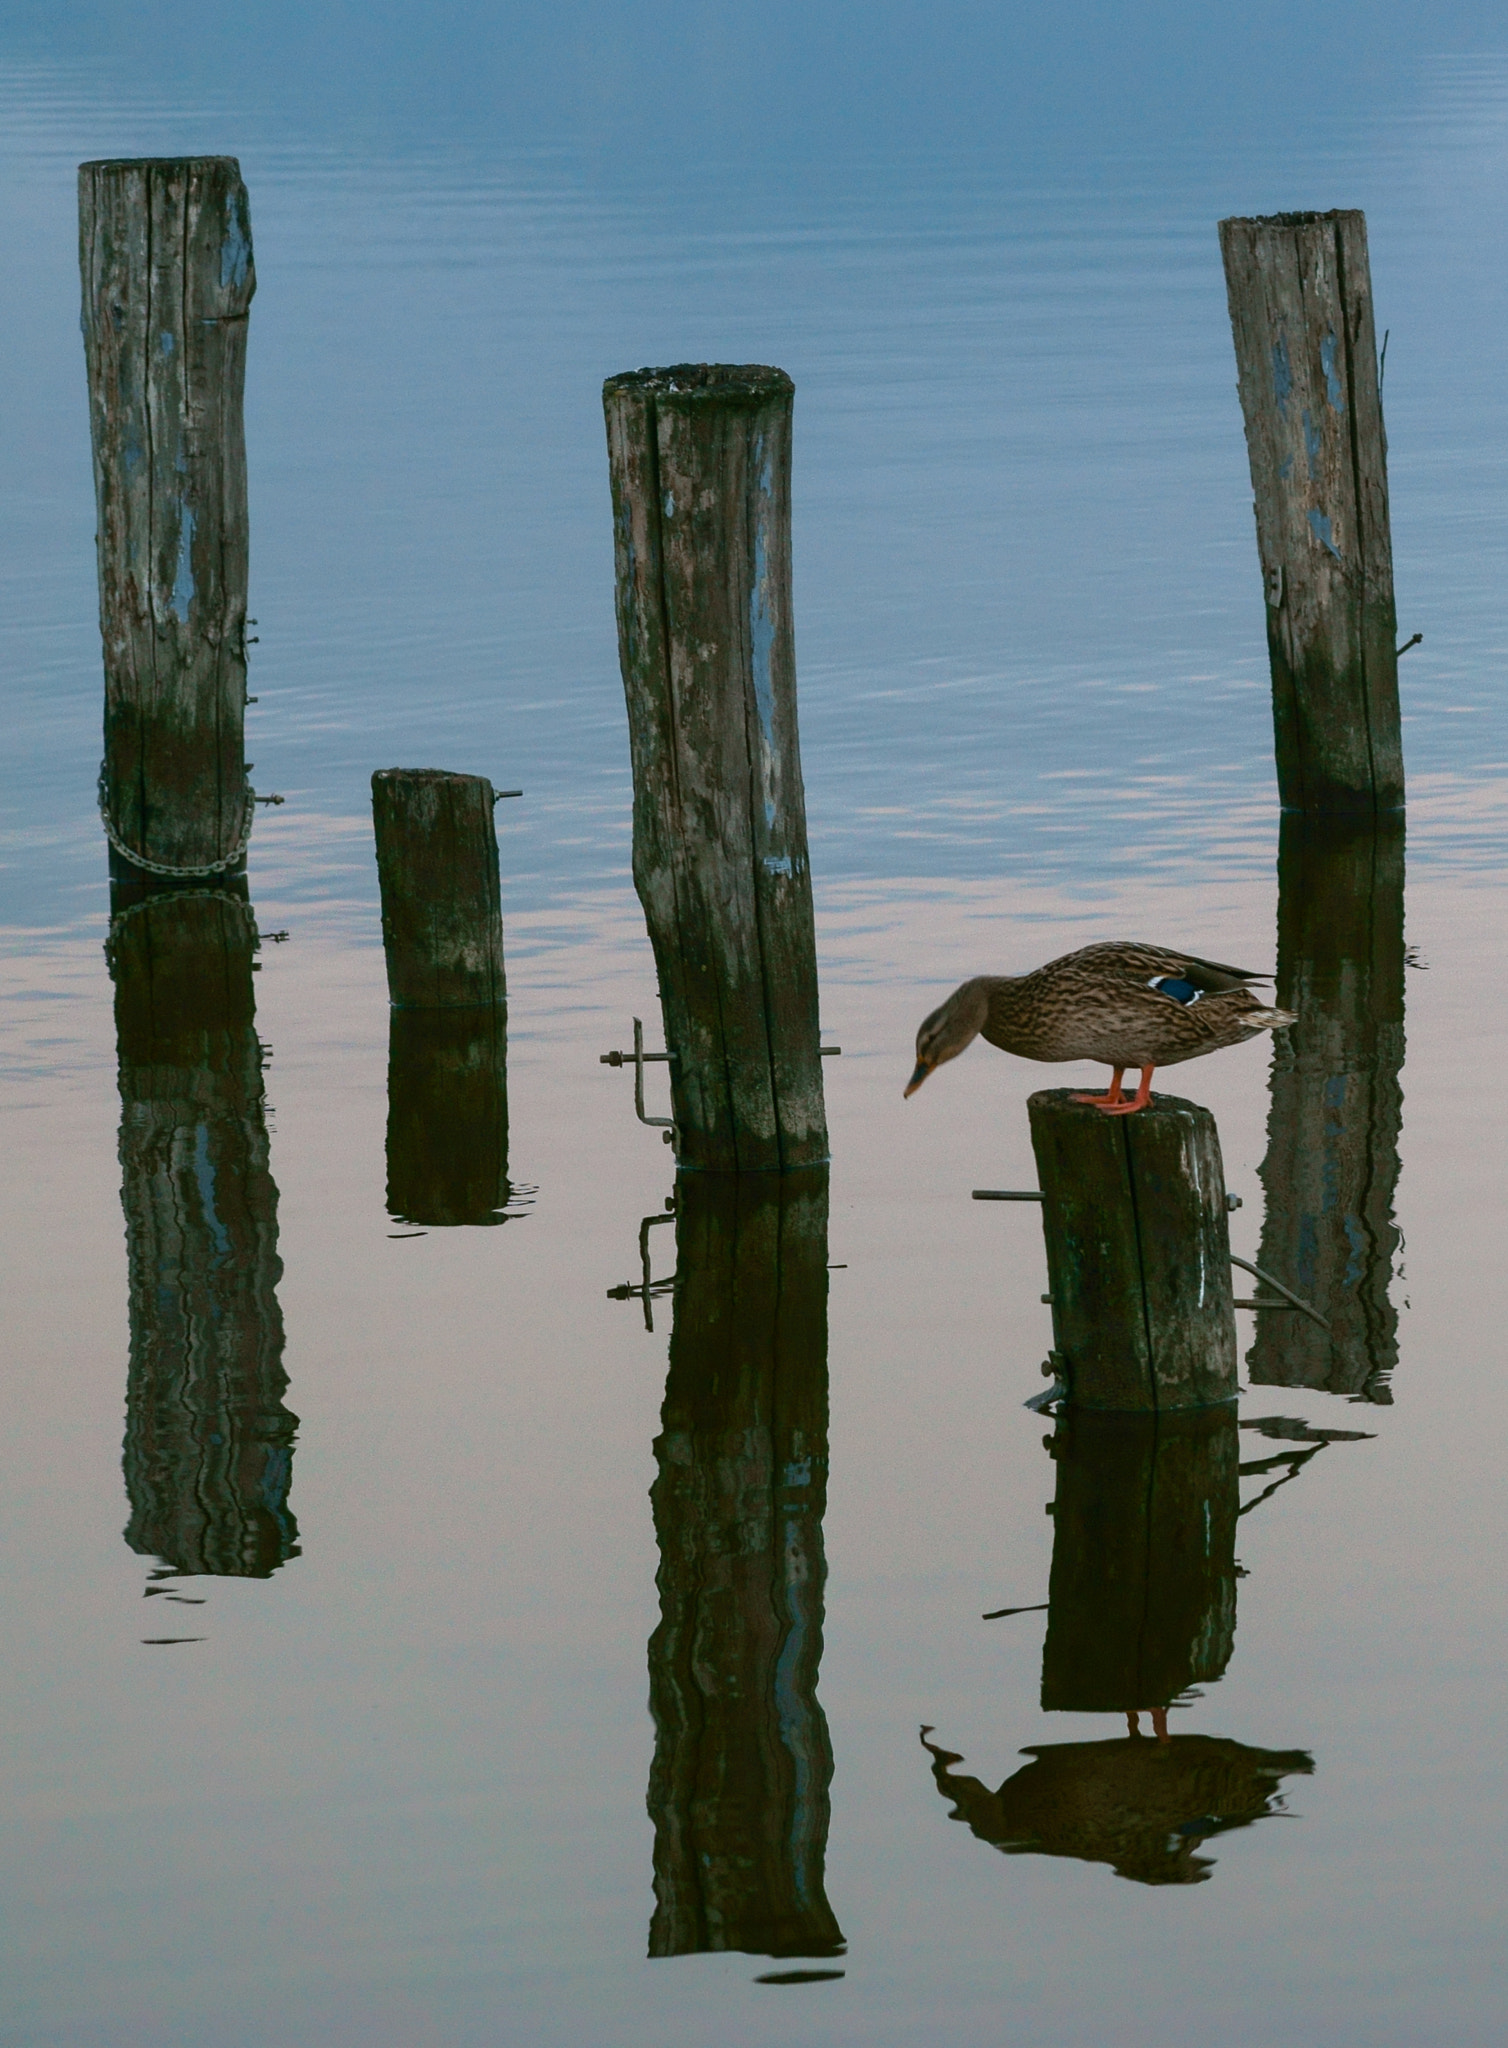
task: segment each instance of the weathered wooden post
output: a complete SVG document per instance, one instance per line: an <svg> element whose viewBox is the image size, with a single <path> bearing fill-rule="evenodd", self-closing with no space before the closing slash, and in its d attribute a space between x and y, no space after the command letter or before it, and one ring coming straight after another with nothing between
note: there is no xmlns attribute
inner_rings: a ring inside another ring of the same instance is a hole
<svg viewBox="0 0 1508 2048"><path fill-rule="evenodd" d="M647 1801L655 1832L652 1958L719 1949L815 1958L841 1954L844 1938L824 1892L833 1750L817 1690L822 1645L828 1428L827 1297L827 1171L784 1176L685 1176L677 1190L674 1325L651 1499L659 1551L660 1622L649 1644L650 1705L656 1736Z"/></svg>
<svg viewBox="0 0 1508 2048"><path fill-rule="evenodd" d="M1029 1098L1030 1127L1040 1181L1055 1343L1075 1405L1108 1410L1153 1412L1200 1407L1235 1397L1236 1343L1226 1193L1217 1130L1209 1110L1184 1099L1160 1095L1135 1116L1111 1117L1072 1098L1069 1090L1047 1090Z"/></svg>
<svg viewBox="0 0 1508 2048"><path fill-rule="evenodd" d="M244 757L248 516L242 407L248 311L255 285L247 194L233 157L85 163L79 171L80 255L97 515L97 552L105 678L104 756L99 799L113 855L156 874L204 876L232 870L244 859L254 809Z"/></svg>
<svg viewBox="0 0 1508 2048"><path fill-rule="evenodd" d="M141 900L113 922L109 953L114 981L121 1103L120 1155L127 1249L130 1352L123 1467L130 1508L126 1543L181 1573L265 1577L298 1553L298 1530L288 1502L297 1418L286 1410L276 1188L270 1169L261 1048L255 1029L252 972L257 927L241 881L213 894L167 893Z"/></svg>
<svg viewBox="0 0 1508 2048"><path fill-rule="evenodd" d="M435 770L389 769L372 775L372 798L390 1000L399 1008L441 1009L503 1004L506 994L498 855L494 816L495 791L487 778Z"/></svg>
<svg viewBox="0 0 1508 2048"><path fill-rule="evenodd" d="M388 1080L387 1209L396 1220L428 1227L501 1224L509 1205L506 1008L500 1003L460 1009L391 1009Z"/></svg>
<svg viewBox="0 0 1508 2048"><path fill-rule="evenodd" d="M1266 595L1279 793L1285 810L1386 812L1403 806L1404 782L1397 680L1397 636L1383 423L1365 221L1359 210L1224 219L1220 231L1254 493L1258 544Z"/></svg>
<svg viewBox="0 0 1508 2048"><path fill-rule="evenodd" d="M1389 1293L1399 1235L1392 1208L1398 1180L1402 1100L1399 1077L1404 1055L1404 835L1402 819L1347 827L1342 821L1284 817L1280 830L1276 999L1299 1018L1274 1044L1266 1154L1259 1170L1266 1198L1259 1263L1309 1300L1331 1326L1285 1313L1260 1316L1247 1367L1253 1384L1309 1386L1386 1405L1397 1352L1397 1315Z"/></svg>
<svg viewBox="0 0 1508 2048"><path fill-rule="evenodd" d="M604 385L615 533L618 632L634 774L634 873L658 969L680 1166L727 1169L786 1169L822 1161L829 1153L821 1072L813 911L798 738L791 599L790 480L793 384L778 368L697 365L619 375Z"/></svg>

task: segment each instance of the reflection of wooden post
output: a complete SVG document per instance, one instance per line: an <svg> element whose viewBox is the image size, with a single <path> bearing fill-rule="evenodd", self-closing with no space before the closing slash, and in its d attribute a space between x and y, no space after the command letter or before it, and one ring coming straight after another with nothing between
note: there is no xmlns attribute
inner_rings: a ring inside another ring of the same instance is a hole
<svg viewBox="0 0 1508 2048"><path fill-rule="evenodd" d="M1235 1534L1238 1511L1238 1431L1234 1406L1175 1416L1112 1415L1070 1411L1052 1444L1057 1470L1048 1626L1043 1656L1042 1705L1045 1711L1130 1712L1165 1707L1190 1686L1218 1681L1233 1651L1236 1616Z"/></svg>
<svg viewBox="0 0 1508 2048"><path fill-rule="evenodd" d="M243 851L252 811L244 760L248 519L242 404L248 309L255 286L246 189L232 157L87 163L79 171L80 257L97 509L97 547L105 678L105 798L114 833L129 851L171 867L206 867Z"/></svg>
<svg viewBox="0 0 1508 2048"><path fill-rule="evenodd" d="M634 872L658 968L680 1164L727 1169L792 1168L826 1160L828 1149L820 1058L814 926L797 724L790 557L791 380L761 366L684 366L611 378L604 387L615 527L619 646L628 710L635 794Z"/></svg>
<svg viewBox="0 0 1508 2048"><path fill-rule="evenodd" d="M650 1703L657 1737L647 1800L655 1832L651 1957L720 1949L803 1957L833 1955L844 1945L823 1888L833 1753L816 1690L822 1643L827 1435L827 1175L819 1171L780 1177L683 1176L679 1182L674 1330L652 1496L660 1559L661 1620L649 1647Z"/></svg>
<svg viewBox="0 0 1508 2048"><path fill-rule="evenodd" d="M296 1418L284 1408L283 1327L275 1289L281 1274L251 976L255 931L250 908L220 896L160 895L117 918L111 938L122 1106L120 1150L128 1258L130 1347L124 1470L131 1511L126 1542L186 1574L265 1576L298 1552L296 1525L288 1506Z"/></svg>
<svg viewBox="0 0 1508 2048"><path fill-rule="evenodd" d="M1220 230L1255 500L1258 543L1265 583L1279 790L1284 809L1382 811L1401 807L1404 793L1386 461L1365 221L1357 210L1223 220Z"/></svg>
<svg viewBox="0 0 1508 2048"><path fill-rule="evenodd" d="M1216 1127L1208 1109L1177 1097L1159 1096L1137 1115L1112 1118L1058 1089L1034 1093L1028 1106L1041 1190L1055 1345L1067 1370L1071 1399L1079 1406L1120 1411L1155 1411L1198 1407L1236 1395L1236 1344L1224 1175Z"/></svg>
<svg viewBox="0 0 1508 2048"><path fill-rule="evenodd" d="M483 777L432 770L390 770L373 773L372 796L390 1000L399 1007L434 1009L503 1003L506 993L499 874L492 785Z"/></svg>
<svg viewBox="0 0 1508 2048"><path fill-rule="evenodd" d="M1258 1262L1317 1308L1332 1324L1328 1333L1306 1317L1273 1312L1260 1315L1248 1363L1252 1383L1308 1386L1384 1403L1392 1399L1386 1382L1397 1357L1397 1315L1388 1296L1398 1235L1392 1208L1398 1177L1402 1103L1399 1076L1404 1054L1404 838L1401 820L1373 830L1285 817L1280 833L1277 1000L1299 1018L1275 1043L1267 1151L1260 1172L1267 1200Z"/></svg>
<svg viewBox="0 0 1508 2048"><path fill-rule="evenodd" d="M391 1010L388 1080L387 1207L394 1219L427 1226L488 1225L503 1222L509 1199L506 1058L506 1009L500 1004L461 1010Z"/></svg>

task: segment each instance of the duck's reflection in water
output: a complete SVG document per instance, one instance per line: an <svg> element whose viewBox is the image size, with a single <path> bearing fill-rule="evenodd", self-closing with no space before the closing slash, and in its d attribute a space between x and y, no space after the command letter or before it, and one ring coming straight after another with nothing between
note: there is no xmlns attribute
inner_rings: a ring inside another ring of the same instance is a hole
<svg viewBox="0 0 1508 2048"><path fill-rule="evenodd" d="M1162 1743L1145 1736L1036 1747L1023 1752L1034 1759L993 1793L975 1778L953 1774L948 1767L961 1759L925 1739L938 1787L953 1804L952 1818L964 1821L976 1836L1008 1854L1045 1854L1108 1864L1116 1874L1145 1884L1196 1883L1208 1879L1214 1860L1197 1854L1201 1844L1216 1834L1244 1826L1282 1810L1281 1780L1314 1768L1308 1753L1266 1751L1226 1738L1196 1734L1174 1735Z"/></svg>
<svg viewBox="0 0 1508 2048"><path fill-rule="evenodd" d="M130 1509L126 1543L180 1574L265 1577L298 1553L297 1528L288 1502L297 1418L284 1407L283 1326L278 1302L277 1191L270 1172L261 1047L255 1032L252 970L258 935L243 884L118 899L109 948L114 983L121 1101L120 1158L128 1259L129 1368L123 1468Z"/></svg>
<svg viewBox="0 0 1508 2048"><path fill-rule="evenodd" d="M1398 1235L1393 1215L1402 1109L1399 1078L1404 1052L1404 834L1401 819L1363 828L1286 815L1280 832L1277 1001L1298 1014L1298 1022L1275 1040L1266 1154L1260 1171L1267 1203L1258 1262L1317 1308L1332 1324L1329 1333L1304 1316L1274 1310L1261 1313L1247 1366L1253 1384L1305 1386L1383 1404L1392 1400L1388 1380L1397 1358L1397 1315L1388 1296Z"/></svg>
<svg viewBox="0 0 1508 2048"><path fill-rule="evenodd" d="M508 1180L507 1023L504 1005L457 1009L392 1009L390 1021L387 1144L387 1209L396 1220L427 1227L493 1225L505 1222L513 1191Z"/></svg>
<svg viewBox="0 0 1508 2048"><path fill-rule="evenodd" d="M822 1541L827 1465L827 1174L816 1169L796 1175L682 1175L678 1183L673 1334L652 1498L659 1552L660 1623L649 1644L650 1704L657 1735L647 1803L654 1826L654 1912L648 1939L652 1958L726 1949L780 1957L831 1957L844 1943L823 1887L833 1753L816 1690L821 1651L825 1570Z"/></svg>
<svg viewBox="0 0 1508 2048"><path fill-rule="evenodd" d="M1261 1750L1218 1735L1168 1735L1166 1715L1175 1700L1221 1679L1233 1651L1236 1617L1235 1532L1240 1511L1238 1425L1233 1406L1178 1416L1124 1416L1067 1410L1050 1445L1057 1464L1054 1541L1042 1677L1042 1709L1125 1715L1128 1734L1112 1740L1038 1746L1023 1752L1034 1760L992 1792L976 1779L951 1773L960 1758L924 1737L939 1788L954 1804L953 1816L1003 1852L1069 1856L1109 1864L1118 1874L1147 1883L1194 1883L1208 1877L1213 1864L1196 1853L1203 1840L1278 1810L1282 1778L1313 1769L1307 1752ZM1144 1712L1153 1732L1140 1732Z"/></svg>

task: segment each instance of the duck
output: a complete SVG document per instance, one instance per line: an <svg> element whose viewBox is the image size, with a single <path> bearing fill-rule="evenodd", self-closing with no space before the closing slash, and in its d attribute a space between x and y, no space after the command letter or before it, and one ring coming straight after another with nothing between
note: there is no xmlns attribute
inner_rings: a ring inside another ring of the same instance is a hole
<svg viewBox="0 0 1508 2048"><path fill-rule="evenodd" d="M1283 1029L1299 1021L1294 1013L1265 1004L1249 986L1273 977L1140 941L1116 940L1091 944L1019 976L979 976L964 982L921 1023L916 1042L916 1065L903 1096L912 1097L936 1068L961 1054L978 1036L1002 1050L1039 1062L1099 1061L1113 1068L1112 1080L1105 1095L1077 1094L1071 1098L1113 1115L1130 1115L1148 1107L1154 1070L1244 1042L1263 1031ZM1141 1071L1134 1097L1122 1094L1122 1077L1132 1067Z"/></svg>

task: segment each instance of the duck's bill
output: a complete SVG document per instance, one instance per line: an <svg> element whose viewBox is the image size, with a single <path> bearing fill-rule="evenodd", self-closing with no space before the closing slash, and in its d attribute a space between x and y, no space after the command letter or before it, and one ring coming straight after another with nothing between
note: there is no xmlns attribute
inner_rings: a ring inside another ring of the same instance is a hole
<svg viewBox="0 0 1508 2048"><path fill-rule="evenodd" d="M930 1065L919 1061L903 1093L903 1099L908 1098L916 1092L927 1078L932 1069Z"/></svg>

